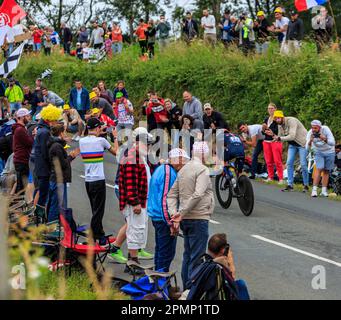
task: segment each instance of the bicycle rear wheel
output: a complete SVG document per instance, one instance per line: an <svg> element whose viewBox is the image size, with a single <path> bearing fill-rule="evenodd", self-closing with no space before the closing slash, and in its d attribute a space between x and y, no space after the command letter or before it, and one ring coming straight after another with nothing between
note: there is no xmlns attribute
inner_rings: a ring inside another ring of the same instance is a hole
<svg viewBox="0 0 341 320"><path fill-rule="evenodd" d="M250 180L247 176L243 175L242 175L238 178L237 182L237 186L238 196L237 198L239 206L244 215L247 216L251 215L252 212L254 207L254 194L252 185Z"/></svg>
<svg viewBox="0 0 341 320"><path fill-rule="evenodd" d="M217 198L222 208L227 209L230 207L232 200L233 195L231 179L226 175L225 174L221 174L216 176L215 181L215 186Z"/></svg>

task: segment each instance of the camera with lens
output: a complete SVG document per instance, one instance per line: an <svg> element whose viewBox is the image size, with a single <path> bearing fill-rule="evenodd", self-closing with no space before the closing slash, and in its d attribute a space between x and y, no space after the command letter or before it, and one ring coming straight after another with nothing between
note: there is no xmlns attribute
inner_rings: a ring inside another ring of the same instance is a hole
<svg viewBox="0 0 341 320"><path fill-rule="evenodd" d="M313 134L314 138L320 138L321 133L319 132Z"/></svg>

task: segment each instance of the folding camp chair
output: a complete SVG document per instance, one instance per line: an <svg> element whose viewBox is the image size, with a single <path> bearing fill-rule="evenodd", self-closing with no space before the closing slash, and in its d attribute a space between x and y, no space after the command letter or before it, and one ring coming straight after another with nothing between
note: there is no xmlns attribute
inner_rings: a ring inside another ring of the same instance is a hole
<svg viewBox="0 0 341 320"><path fill-rule="evenodd" d="M61 248L65 249L65 261L69 262L69 274L71 274L71 267L79 262L79 257L85 257L89 254L93 256L93 266L96 268L97 261L99 263L101 268L103 272L106 271L103 264L107 256L112 250L111 244L115 239L111 237L111 235L106 236L107 240L107 246L100 246L96 241L93 245L78 243L79 236L77 234L76 226L71 222L67 219L67 215L63 212L60 212L60 218L61 228L63 229L62 236L60 243ZM57 260L60 261L60 254Z"/></svg>

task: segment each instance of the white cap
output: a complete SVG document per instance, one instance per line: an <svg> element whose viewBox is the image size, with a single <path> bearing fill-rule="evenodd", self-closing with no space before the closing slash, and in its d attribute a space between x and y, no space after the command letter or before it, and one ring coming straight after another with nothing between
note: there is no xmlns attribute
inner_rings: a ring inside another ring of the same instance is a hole
<svg viewBox="0 0 341 320"><path fill-rule="evenodd" d="M212 109L212 107L210 103L206 103L204 106L204 110L209 109L207 108Z"/></svg>
<svg viewBox="0 0 341 320"><path fill-rule="evenodd" d="M133 137L135 140L137 136L141 135L145 135L149 138L147 139L152 139L153 137L147 130L145 127L140 127L136 128L133 132Z"/></svg>
<svg viewBox="0 0 341 320"><path fill-rule="evenodd" d="M205 155L209 154L209 147L207 143L208 142L202 141L198 141L193 144L193 153L197 154L201 154Z"/></svg>
<svg viewBox="0 0 341 320"><path fill-rule="evenodd" d="M173 149L169 152L169 156L170 160L172 158L177 158L182 157L187 159L191 159L190 158L185 150L179 148L175 148Z"/></svg>
<svg viewBox="0 0 341 320"><path fill-rule="evenodd" d="M16 116L19 117L23 117L28 115L32 112L25 108L21 108L16 112Z"/></svg>
<svg viewBox="0 0 341 320"><path fill-rule="evenodd" d="M322 125L321 121L317 120L313 120L311 123L311 126L317 126L322 127Z"/></svg>

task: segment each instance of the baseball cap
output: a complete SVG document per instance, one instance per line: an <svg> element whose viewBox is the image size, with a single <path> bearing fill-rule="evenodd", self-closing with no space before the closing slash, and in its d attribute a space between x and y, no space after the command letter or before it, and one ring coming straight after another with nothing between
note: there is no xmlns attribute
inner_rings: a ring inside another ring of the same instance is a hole
<svg viewBox="0 0 341 320"><path fill-rule="evenodd" d="M208 109L212 109L212 107L210 103L206 103L204 106L204 110Z"/></svg>
<svg viewBox="0 0 341 320"><path fill-rule="evenodd" d="M260 11L257 13L257 17L264 16L265 16L265 15L264 11Z"/></svg>
<svg viewBox="0 0 341 320"><path fill-rule="evenodd" d="M17 111L16 116L19 117L23 117L28 115L31 114L31 110L30 112L29 110L25 108L21 108Z"/></svg>
<svg viewBox="0 0 341 320"><path fill-rule="evenodd" d="M70 108L71 110L70 105L66 104L63 106L63 110L70 110Z"/></svg>
<svg viewBox="0 0 341 320"><path fill-rule="evenodd" d="M171 150L168 155L170 159L175 158L184 157L182 158L190 159L190 158L185 150L179 148L175 148Z"/></svg>
<svg viewBox="0 0 341 320"><path fill-rule="evenodd" d="M124 96L122 92L117 92L116 94L116 98L122 98Z"/></svg>
<svg viewBox="0 0 341 320"><path fill-rule="evenodd" d="M283 11L281 7L277 7L274 12L277 13L283 13Z"/></svg>
<svg viewBox="0 0 341 320"><path fill-rule="evenodd" d="M105 124L98 119L96 118L90 118L87 122L87 129L91 130L101 126Z"/></svg>
<svg viewBox="0 0 341 320"><path fill-rule="evenodd" d="M293 16L299 13L295 10L291 10L290 13L291 16Z"/></svg>
<svg viewBox="0 0 341 320"><path fill-rule="evenodd" d="M272 117L277 118L284 118L284 116L283 111L279 110L277 110L274 112L274 116Z"/></svg>
<svg viewBox="0 0 341 320"><path fill-rule="evenodd" d="M322 127L322 125L321 121L317 120L313 120L311 123L311 126L317 126Z"/></svg>
<svg viewBox="0 0 341 320"><path fill-rule="evenodd" d="M147 143L150 143L153 137L147 130L146 128L142 127L137 127L133 132L133 139L135 139L140 141L140 137L141 137L145 136L147 139Z"/></svg>

